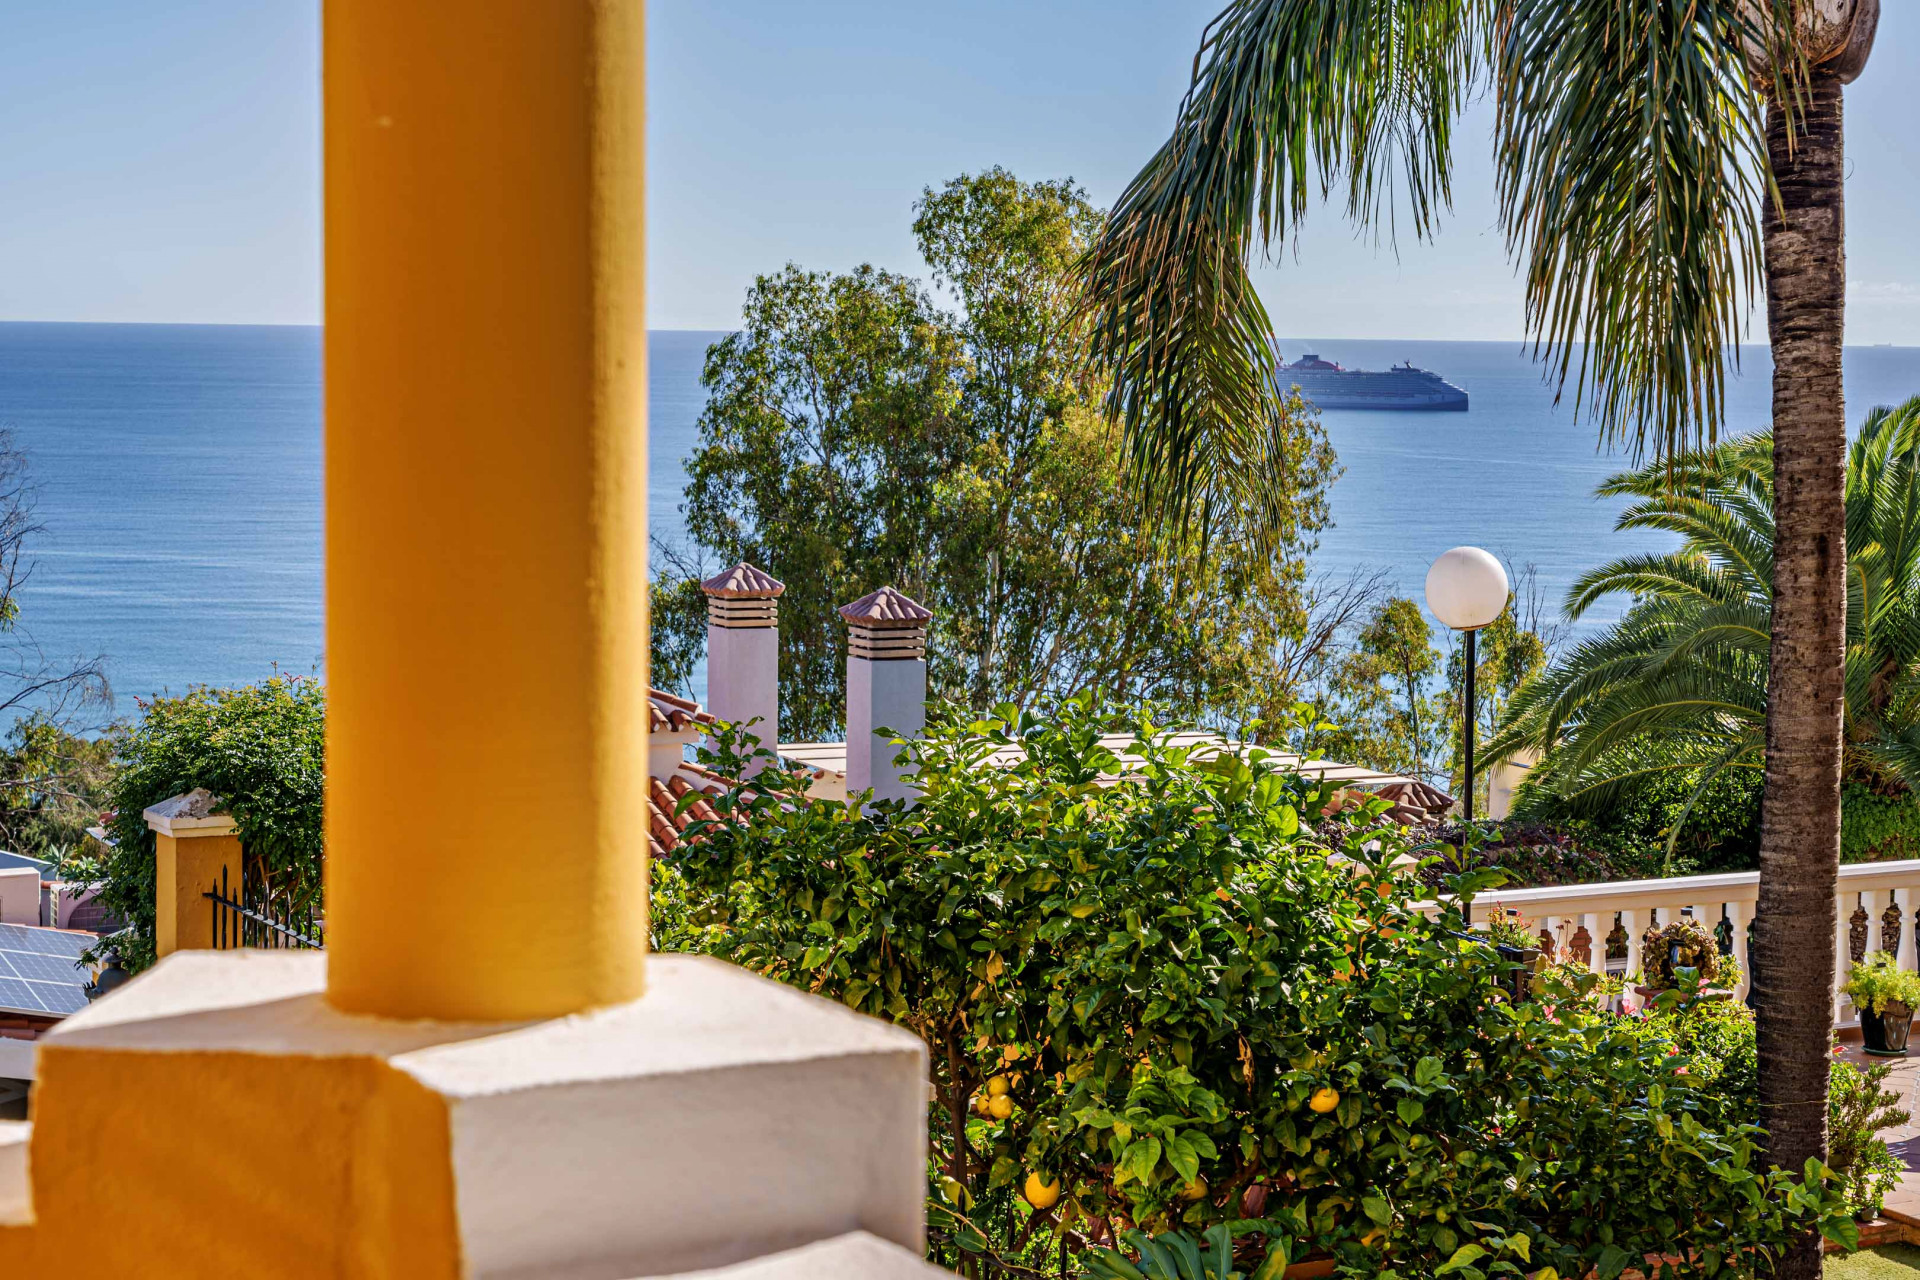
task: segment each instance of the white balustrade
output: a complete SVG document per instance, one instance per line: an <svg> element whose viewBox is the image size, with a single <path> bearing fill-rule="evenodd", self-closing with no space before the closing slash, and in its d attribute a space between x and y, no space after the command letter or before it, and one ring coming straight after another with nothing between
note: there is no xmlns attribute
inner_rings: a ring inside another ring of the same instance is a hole
<svg viewBox="0 0 1920 1280"><path fill-rule="evenodd" d="M1750 986L1751 960L1747 933L1758 901L1758 872L1747 872L1529 889L1501 889L1496 896L1501 909L1516 911L1535 931L1544 926L1552 933L1558 958L1567 959L1576 933L1583 927L1590 938L1588 964L1597 973L1606 973L1607 940L1619 920L1627 935L1627 973L1638 974L1642 968L1641 937L1651 923L1674 920L1685 910L1716 934L1723 918L1731 930L1731 950L1742 972L1734 994L1744 1000ZM1853 1025L1857 1014L1838 989L1853 961L1852 930L1856 909L1865 908L1867 920L1866 949L1893 950L1902 969L1920 969L1914 913L1920 902L1920 860L1842 865L1834 905L1833 951L1836 973L1833 1015L1837 1026ZM1886 925L1889 907L1899 912L1891 932ZM1480 902L1492 904L1496 895L1485 895Z"/></svg>

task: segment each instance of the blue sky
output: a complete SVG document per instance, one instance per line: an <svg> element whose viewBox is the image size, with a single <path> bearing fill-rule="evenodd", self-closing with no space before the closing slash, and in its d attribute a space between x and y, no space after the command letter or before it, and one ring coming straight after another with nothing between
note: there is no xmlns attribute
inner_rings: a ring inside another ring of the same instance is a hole
<svg viewBox="0 0 1920 1280"><path fill-rule="evenodd" d="M1025 177L1076 177L1099 203L1109 202L1165 134L1202 27L1220 0L972 0L964 5L907 0L658 0L650 6L650 320L656 327L728 328L754 275L788 262L841 270L862 261L919 273L907 226L921 188L998 162ZM85 4L0 5L0 318L314 323L319 313L317 6L299 0L92 0ZM1463 129L1458 207L1435 243L1381 247L1355 238L1332 209L1316 215L1290 253L1258 275L1281 332L1314 336L1515 339L1522 331L1520 293L1494 221L1484 107ZM1920 142L1910 90L1920 75L1920 17L1909 4L1887 4L1874 64L1849 94L1849 342L1920 345Z"/></svg>

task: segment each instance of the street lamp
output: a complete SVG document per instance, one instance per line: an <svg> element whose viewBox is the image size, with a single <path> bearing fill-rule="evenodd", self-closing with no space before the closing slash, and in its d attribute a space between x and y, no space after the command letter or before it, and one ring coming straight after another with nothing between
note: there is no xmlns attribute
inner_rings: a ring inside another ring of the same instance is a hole
<svg viewBox="0 0 1920 1280"><path fill-rule="evenodd" d="M1466 673L1463 724L1465 783L1464 815L1467 825L1472 823L1474 802L1475 632L1493 623L1506 608L1510 587L1504 568L1494 556L1478 547L1456 547L1442 554L1430 567L1426 580L1426 597L1430 610L1449 628L1464 632Z"/></svg>

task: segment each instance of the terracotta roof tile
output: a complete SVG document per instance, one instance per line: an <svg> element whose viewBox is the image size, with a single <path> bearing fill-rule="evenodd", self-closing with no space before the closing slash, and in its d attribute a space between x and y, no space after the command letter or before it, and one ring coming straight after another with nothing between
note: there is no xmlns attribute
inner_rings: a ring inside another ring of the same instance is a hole
<svg viewBox="0 0 1920 1280"><path fill-rule="evenodd" d="M648 820L651 853L656 857L671 853L689 843L685 829L696 821L719 821L719 814L703 799L698 799L680 809L681 799L691 793L712 796L721 794L730 783L710 771L687 765L664 782L657 777L649 779Z"/></svg>
<svg viewBox="0 0 1920 1280"><path fill-rule="evenodd" d="M848 622L875 629L923 627L932 616L932 611L888 585L838 609L839 615Z"/></svg>
<svg viewBox="0 0 1920 1280"><path fill-rule="evenodd" d="M681 732L695 726L712 726L716 718L695 702L655 689L650 689L650 732Z"/></svg>
<svg viewBox="0 0 1920 1280"><path fill-rule="evenodd" d="M777 598L787 588L763 570L745 562L741 562L702 582L700 587L707 596L720 599Z"/></svg>

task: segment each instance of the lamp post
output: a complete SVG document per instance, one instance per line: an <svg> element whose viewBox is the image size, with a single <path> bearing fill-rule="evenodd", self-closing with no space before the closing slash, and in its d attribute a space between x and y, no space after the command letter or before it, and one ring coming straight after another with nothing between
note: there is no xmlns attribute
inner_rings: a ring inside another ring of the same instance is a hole
<svg viewBox="0 0 1920 1280"><path fill-rule="evenodd" d="M1426 597L1430 610L1448 627L1465 633L1466 680L1463 713L1463 746L1465 781L1464 813L1467 824L1472 823L1474 800L1475 638L1477 631L1493 623L1506 608L1510 589L1508 578L1500 562L1487 551L1474 547L1457 547L1442 554L1430 567L1426 580Z"/></svg>

